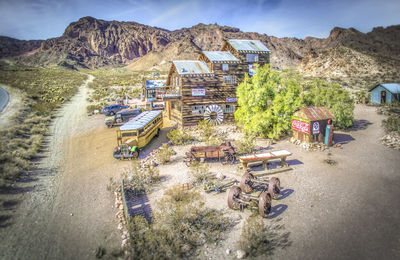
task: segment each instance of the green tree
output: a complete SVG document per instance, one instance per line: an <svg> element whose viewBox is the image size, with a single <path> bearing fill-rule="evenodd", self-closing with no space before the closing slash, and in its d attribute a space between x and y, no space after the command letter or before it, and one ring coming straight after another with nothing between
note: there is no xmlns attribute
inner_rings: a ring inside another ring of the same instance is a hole
<svg viewBox="0 0 400 260"><path fill-rule="evenodd" d="M310 106L312 105L317 106L326 106L335 116L334 124L340 128L347 128L353 125L354 121L354 100L350 96L349 91L342 89L339 84L326 82L318 79L314 79L310 84L310 88L304 96L304 101L305 105Z"/></svg>
<svg viewBox="0 0 400 260"><path fill-rule="evenodd" d="M278 138L283 134L290 130L290 120L292 115L298 108L302 106L302 89L299 77L290 72L280 72L272 70L268 64L264 66L256 69L256 74L251 78L246 76L244 81L238 86L237 93L239 107L235 113L235 117L237 121L243 128L245 132L250 133L269 138Z"/></svg>

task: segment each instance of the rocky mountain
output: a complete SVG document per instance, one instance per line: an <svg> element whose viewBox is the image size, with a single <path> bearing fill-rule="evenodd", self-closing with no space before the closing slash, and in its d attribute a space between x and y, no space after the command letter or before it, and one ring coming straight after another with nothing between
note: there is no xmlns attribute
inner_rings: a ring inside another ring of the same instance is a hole
<svg viewBox="0 0 400 260"><path fill-rule="evenodd" d="M62 36L42 41L24 42L4 37L0 38L1 54L5 57L14 56L18 62L30 64L39 64L45 66L54 64L71 67L96 68L109 65L128 65L127 69L140 70L146 70L150 69L167 70L170 65L170 61L180 59L195 59L201 50L216 50L220 49L225 39L259 39L272 51L271 62L273 67L281 69L294 67L307 76L332 77L350 77L366 75L391 75L396 78L400 69L400 26L381 27L375 28L370 33L363 33L353 29L334 28L326 39L308 37L304 39L288 38L279 38L253 32L243 32L236 28L214 24L207 25L201 24L188 28L170 31L133 22L104 21L90 17L84 17L75 22L71 23L66 29Z"/></svg>
<svg viewBox="0 0 400 260"><path fill-rule="evenodd" d="M0 36L0 59L2 58L6 58L21 55L30 52L39 48L42 42L41 40L31 40L29 41L13 39L13 38L2 36Z"/></svg>

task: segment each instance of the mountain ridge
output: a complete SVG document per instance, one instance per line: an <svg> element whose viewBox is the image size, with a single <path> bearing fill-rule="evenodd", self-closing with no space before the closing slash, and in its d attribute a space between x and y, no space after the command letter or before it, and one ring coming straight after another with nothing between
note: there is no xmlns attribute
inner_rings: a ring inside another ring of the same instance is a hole
<svg viewBox="0 0 400 260"><path fill-rule="evenodd" d="M358 71L357 66L362 65L362 74L369 70L375 73L388 69L390 74L400 71L400 25L384 27L376 27L366 34L352 28L347 29L338 27L334 27L327 38L308 37L301 39L290 37L280 38L254 32L243 32L238 28L213 24L204 24L200 23L194 26L171 31L134 22L107 21L87 16L71 23L60 37L53 38L41 41L22 41L6 37L0 37L0 58L11 58L20 63L45 66L58 65L69 67L98 68L106 66L127 65L127 69L140 70L156 69L161 70L167 70L171 61L179 59L195 59L202 50L219 50L226 39L257 39L264 43L271 51L271 66L279 69L296 68L305 75L311 76L322 75L326 77L333 77L340 75L347 77L357 76ZM336 65L331 68L325 64L333 64L330 60L336 60ZM365 63L357 59L363 59Z"/></svg>

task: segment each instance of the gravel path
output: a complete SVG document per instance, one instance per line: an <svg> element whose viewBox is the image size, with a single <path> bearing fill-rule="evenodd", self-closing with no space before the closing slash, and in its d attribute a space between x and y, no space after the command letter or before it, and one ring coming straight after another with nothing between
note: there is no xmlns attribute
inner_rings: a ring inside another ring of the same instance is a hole
<svg viewBox="0 0 400 260"><path fill-rule="evenodd" d="M114 212L111 206L113 202L111 193L106 191L104 183L108 181L109 176L104 176L101 186L102 193L109 195L109 201L97 207L93 200L101 194L101 191L91 192L90 187L97 184L85 182L87 168L83 169L75 156L85 144L95 145L78 138L103 124L103 118L89 120L86 114L87 98L88 91L87 84L93 80L93 76L89 75L87 80L79 89L78 93L57 112L57 116L50 127L51 136L46 140L47 148L43 155L43 159L37 162L37 169L7 194L1 194L3 203L2 215L8 218L0 228L0 259L91 259L97 246L101 245L115 230L113 219ZM111 236L114 244L118 244L120 240L115 236ZM97 181L92 175L91 180ZM80 190L80 194L73 193ZM109 207L104 210L104 205ZM86 200L88 196L90 200Z"/></svg>

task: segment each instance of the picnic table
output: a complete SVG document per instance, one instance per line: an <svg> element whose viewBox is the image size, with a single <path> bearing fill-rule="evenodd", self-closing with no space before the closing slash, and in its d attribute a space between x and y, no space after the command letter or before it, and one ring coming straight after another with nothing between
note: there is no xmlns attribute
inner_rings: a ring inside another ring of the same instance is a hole
<svg viewBox="0 0 400 260"><path fill-rule="evenodd" d="M249 163L261 162L263 165L263 169L268 169L267 166L268 161L278 159L280 159L282 167L288 167L287 163L286 162L286 158L293 154L285 150L280 150L278 151L270 152L259 154L248 155L239 157L239 159L242 164L244 169L246 170Z"/></svg>

